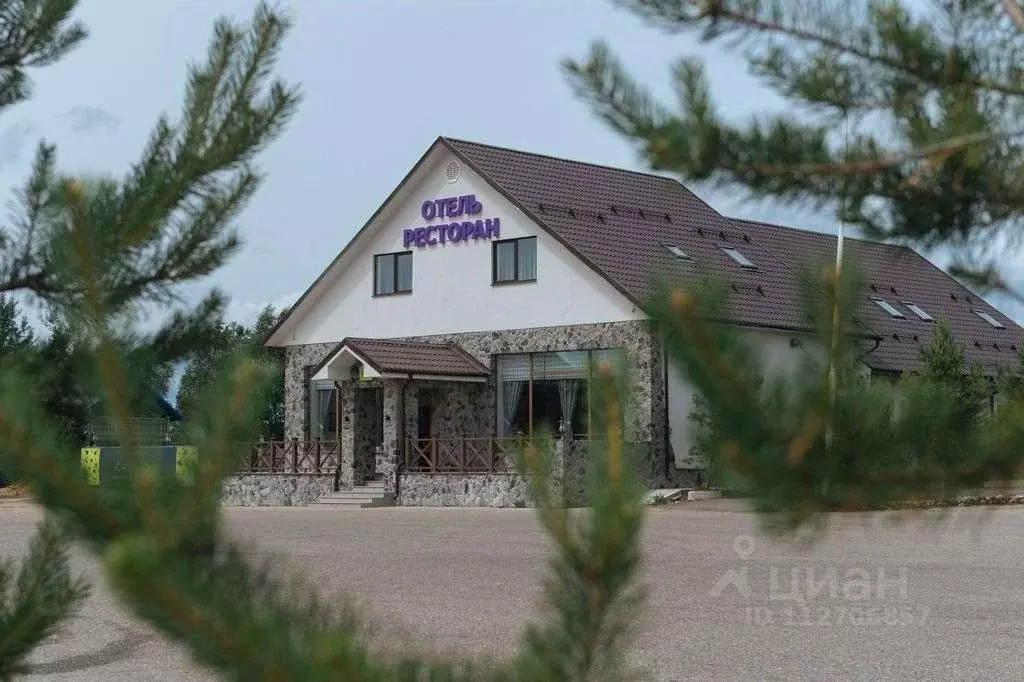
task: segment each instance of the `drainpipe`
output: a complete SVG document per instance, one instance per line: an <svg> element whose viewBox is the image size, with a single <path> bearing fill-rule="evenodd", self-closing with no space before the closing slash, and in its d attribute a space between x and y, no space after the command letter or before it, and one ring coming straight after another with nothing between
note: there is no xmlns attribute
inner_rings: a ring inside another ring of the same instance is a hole
<svg viewBox="0 0 1024 682"><path fill-rule="evenodd" d="M877 350L880 345L881 338L874 338L874 346L865 352L861 355L857 357L857 361L861 361L870 354Z"/></svg>
<svg viewBox="0 0 1024 682"><path fill-rule="evenodd" d="M662 394L664 403L663 420L663 444L662 444L664 455L663 459L664 471L666 482L670 483L673 479L674 458L671 449L671 430L668 400L669 396L668 377L669 370L668 365L667 348L662 334L661 344L662 348L662 376L663 390Z"/></svg>

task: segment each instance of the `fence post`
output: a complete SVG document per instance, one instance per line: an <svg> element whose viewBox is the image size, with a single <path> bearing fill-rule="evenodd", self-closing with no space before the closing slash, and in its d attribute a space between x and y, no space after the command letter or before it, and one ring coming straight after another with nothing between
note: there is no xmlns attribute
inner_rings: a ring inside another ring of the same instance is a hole
<svg viewBox="0 0 1024 682"><path fill-rule="evenodd" d="M292 442L292 472L295 473L297 472L298 462L298 439L293 437Z"/></svg>
<svg viewBox="0 0 1024 682"><path fill-rule="evenodd" d="M314 456L314 469L315 473L319 474L321 470L321 444L318 438L316 445Z"/></svg>

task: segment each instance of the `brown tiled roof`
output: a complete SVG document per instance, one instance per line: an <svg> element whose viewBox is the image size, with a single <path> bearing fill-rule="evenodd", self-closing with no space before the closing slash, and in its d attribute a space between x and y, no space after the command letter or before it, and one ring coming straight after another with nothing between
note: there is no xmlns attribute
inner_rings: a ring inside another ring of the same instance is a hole
<svg viewBox="0 0 1024 682"><path fill-rule="evenodd" d="M808 328L789 267L761 246L746 238L742 231L673 179L467 142L447 140L448 145L563 242L568 247L635 302L642 305L651 277L679 279L694 275L694 269L669 253L663 244L677 245L700 266L727 275L733 285L732 320L743 325L801 330ZM720 247L736 247L759 268L755 271L738 267Z"/></svg>
<svg viewBox="0 0 1024 682"><path fill-rule="evenodd" d="M945 318L955 338L965 346L968 360L980 362L990 371L997 366L1017 363L1017 351L1022 341L1022 328L911 248L903 246L848 238L844 240L844 261L857 265L866 294L856 314L882 337L879 347L865 359L875 369L895 371L916 369L919 365L919 347L931 341L933 323L920 320L903 302L915 303L935 319ZM837 236L753 221L732 219L753 239L798 268L819 268L835 260ZM893 317L873 302L873 298L885 300L905 315L902 319ZM994 328L973 311L984 310L1004 325L1004 329Z"/></svg>
<svg viewBox="0 0 1024 682"><path fill-rule="evenodd" d="M637 304L642 304L651 277L686 279L700 266L732 284L730 320L739 325L790 330L809 330L800 300L800 266L823 264L834 260L835 236L725 218L674 179L442 137L445 144L572 251ZM878 348L864 359L872 368L890 371L912 370L918 366L918 346L930 339L930 323L920 321L900 301L916 302L934 317L946 316L958 341L966 345L969 358L991 365L1016 362L1016 349L1021 342L1021 328L909 248L848 239L848 253L862 262L863 276L904 313L904 319L894 319L866 297L859 308L855 320L868 335L882 338ZM735 247L757 267L751 270L737 265L721 248ZM994 314L1007 329L995 329L971 311L974 307ZM666 251L665 244L676 245L695 262L688 264Z"/></svg>
<svg viewBox="0 0 1024 682"><path fill-rule="evenodd" d="M450 344L435 344L372 339L350 338L342 341L328 356L328 360L346 347L368 363L378 372L385 374L405 374L435 376L486 377L489 373L488 368L457 346Z"/></svg>

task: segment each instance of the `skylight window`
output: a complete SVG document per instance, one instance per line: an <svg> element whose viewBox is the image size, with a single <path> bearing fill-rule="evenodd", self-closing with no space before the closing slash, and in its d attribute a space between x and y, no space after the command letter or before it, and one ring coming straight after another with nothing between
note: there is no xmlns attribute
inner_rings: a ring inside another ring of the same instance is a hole
<svg viewBox="0 0 1024 682"><path fill-rule="evenodd" d="M991 325L992 327L1001 329L1006 327L987 312L979 310L974 310L975 314L976 314Z"/></svg>
<svg viewBox="0 0 1024 682"><path fill-rule="evenodd" d="M739 251L735 248L721 247L724 252L732 258L736 263L745 268L755 268L756 266Z"/></svg>
<svg viewBox="0 0 1024 682"><path fill-rule="evenodd" d="M913 313L919 318L924 321L934 321L934 318L919 306L911 302L905 301L902 303Z"/></svg>
<svg viewBox="0 0 1024 682"><path fill-rule="evenodd" d="M679 258L686 261L691 261L690 256L679 247L674 245L665 245L665 247L670 253Z"/></svg>
<svg viewBox="0 0 1024 682"><path fill-rule="evenodd" d="M877 305L888 313L895 318L904 318L904 315L892 305L886 301L881 299L873 299Z"/></svg>

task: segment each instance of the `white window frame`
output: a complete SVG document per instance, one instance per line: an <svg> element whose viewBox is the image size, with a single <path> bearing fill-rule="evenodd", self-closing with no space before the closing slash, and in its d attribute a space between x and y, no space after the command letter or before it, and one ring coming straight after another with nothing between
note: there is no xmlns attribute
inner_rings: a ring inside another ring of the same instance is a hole
<svg viewBox="0 0 1024 682"><path fill-rule="evenodd" d="M987 322L993 327L999 329L1004 329L1005 325L1000 322L991 314L986 311L975 309L973 309L973 312Z"/></svg>
<svg viewBox="0 0 1024 682"><path fill-rule="evenodd" d="M726 246L721 246L722 251L727 255L735 262L742 267L749 269L756 269L756 265L751 261L741 252L737 248Z"/></svg>
<svg viewBox="0 0 1024 682"><path fill-rule="evenodd" d="M918 305L912 302L906 301L901 302L905 306L921 320L930 322L935 320L934 318L922 308Z"/></svg>
<svg viewBox="0 0 1024 682"><path fill-rule="evenodd" d="M678 258L685 261L692 262L692 258L678 246L674 245L664 244L663 246L673 255Z"/></svg>
<svg viewBox="0 0 1024 682"><path fill-rule="evenodd" d="M871 299L882 309L890 315L891 317L901 319L905 318L902 312L901 312L886 300L877 298Z"/></svg>

